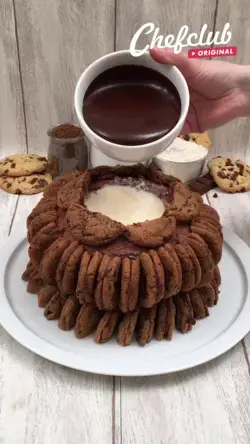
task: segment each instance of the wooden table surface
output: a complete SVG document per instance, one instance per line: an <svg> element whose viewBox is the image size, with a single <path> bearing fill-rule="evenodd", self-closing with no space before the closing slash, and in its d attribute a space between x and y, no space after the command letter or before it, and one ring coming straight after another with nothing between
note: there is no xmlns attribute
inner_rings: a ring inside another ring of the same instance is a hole
<svg viewBox="0 0 250 444"><path fill-rule="evenodd" d="M0 326L0 443L7 444L91 444L151 444L246 444L250 442L250 380L249 371L250 335L225 355L209 363L185 372L158 377L129 379L97 376L67 369L40 358L19 345ZM114 50L127 48L134 32L144 23L151 21L160 26L163 34L176 33L183 24L189 24L191 32L199 30L205 22L210 29L221 29L228 20L232 29L232 45L238 45L238 57L230 60L249 64L250 22L250 2L246 0L240 2L216 0L110 0L1 0L0 13L0 155L21 152L34 152L46 154L48 143L46 132L49 125L72 119L73 89L77 79L86 66L98 57ZM212 190L205 199L218 210L224 226L233 229L250 247L249 194L227 195L217 190L218 198L214 199ZM241 119L211 133L213 144L211 155L226 154L250 161L250 120ZM0 192L0 245L22 223L41 196L19 197Z"/></svg>

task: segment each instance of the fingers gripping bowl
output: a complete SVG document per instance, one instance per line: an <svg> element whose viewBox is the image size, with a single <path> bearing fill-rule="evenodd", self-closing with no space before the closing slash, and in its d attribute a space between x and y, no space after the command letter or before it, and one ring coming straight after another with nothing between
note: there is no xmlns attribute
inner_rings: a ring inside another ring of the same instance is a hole
<svg viewBox="0 0 250 444"><path fill-rule="evenodd" d="M74 172L56 180L45 190L44 196L27 219L30 261L23 275L23 279L28 281L27 288L29 292L38 293L38 302L48 320L58 320L58 327L64 330L74 329L76 338L83 338L92 333L97 343L105 342L115 335L120 345L130 345L135 333L139 344L144 345L154 338L171 340L175 329L185 333L192 329L197 320L209 315L208 308L216 304L218 300L220 280L218 265L222 251L222 233L218 215L215 210L202 203L201 197L191 191L177 179L141 165L128 167L100 167L81 172ZM160 199L163 205L163 214L157 219L126 225L98 212L90 212L86 205L89 195L109 186L131 187L145 191Z"/></svg>

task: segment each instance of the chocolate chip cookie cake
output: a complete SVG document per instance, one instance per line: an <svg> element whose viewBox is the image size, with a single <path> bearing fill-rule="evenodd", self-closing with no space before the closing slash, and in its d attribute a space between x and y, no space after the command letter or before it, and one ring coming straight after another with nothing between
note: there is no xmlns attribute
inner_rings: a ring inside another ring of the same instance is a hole
<svg viewBox="0 0 250 444"><path fill-rule="evenodd" d="M202 202L202 198L177 179L139 164L131 167L99 167L81 172L70 173L54 181L46 188L43 197L30 214L27 221L30 260L23 275L29 292L38 294L38 302L48 320L58 320L58 327L63 330L74 329L76 338L83 338L93 333L95 342L104 343L116 335L119 345L130 345L135 335L139 345L144 345L154 338L171 340L176 329L183 333L190 331L198 320L209 315L208 308L217 304L219 292L220 274L218 266L222 252L222 230L217 212Z"/></svg>

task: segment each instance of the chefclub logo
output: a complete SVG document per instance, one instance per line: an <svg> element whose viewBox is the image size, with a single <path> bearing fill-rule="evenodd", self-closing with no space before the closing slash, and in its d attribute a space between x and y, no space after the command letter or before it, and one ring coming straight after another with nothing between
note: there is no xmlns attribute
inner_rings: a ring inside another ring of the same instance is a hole
<svg viewBox="0 0 250 444"><path fill-rule="evenodd" d="M145 53L150 49L156 46L160 48L173 48L173 51L177 54L181 52L186 47L190 48L194 47L194 49L189 49L188 54L188 58L196 58L230 56L235 56L237 53L237 46L219 46L222 45L227 45L232 40L232 33L230 30L230 24L226 23L221 31L208 31L208 25L204 24L201 29L200 33L190 32L188 25L183 25L180 29L177 35L169 34L166 36L160 35L160 29L152 23L146 23L140 27L133 37L130 44L130 52L134 57L138 57ZM146 45L143 49L137 49L137 45L139 38L144 35L151 35L151 43ZM207 48L202 48L204 46Z"/></svg>

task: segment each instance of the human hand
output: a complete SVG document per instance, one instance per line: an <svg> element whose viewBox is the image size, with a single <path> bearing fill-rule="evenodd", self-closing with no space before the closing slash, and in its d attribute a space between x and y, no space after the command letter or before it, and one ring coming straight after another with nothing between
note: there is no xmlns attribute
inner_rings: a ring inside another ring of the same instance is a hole
<svg viewBox="0 0 250 444"><path fill-rule="evenodd" d="M189 59L187 55L183 52L176 54L170 49L156 48L150 50L151 57L159 63L174 65L181 71L187 82L190 93L190 105L186 121L182 130L183 134L194 132L201 133L209 129L220 126L238 117L250 116L250 70L248 66L233 64L225 61L214 61L198 59Z"/></svg>

